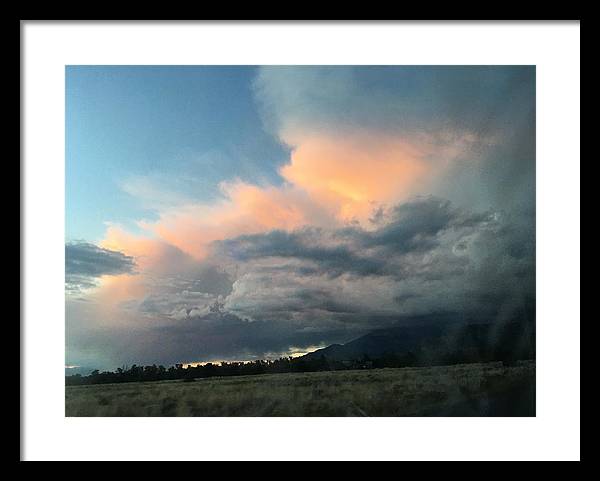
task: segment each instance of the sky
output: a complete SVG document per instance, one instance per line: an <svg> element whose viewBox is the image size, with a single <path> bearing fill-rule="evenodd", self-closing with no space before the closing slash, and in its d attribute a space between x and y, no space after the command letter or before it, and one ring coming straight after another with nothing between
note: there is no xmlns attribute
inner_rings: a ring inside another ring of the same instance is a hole
<svg viewBox="0 0 600 481"><path fill-rule="evenodd" d="M344 343L376 328L441 319L502 323L528 314L535 303L535 67L523 66L67 66L66 71L66 221L65 244L66 365L109 369L132 364L167 364L225 360L245 360L297 355L334 343Z"/></svg>

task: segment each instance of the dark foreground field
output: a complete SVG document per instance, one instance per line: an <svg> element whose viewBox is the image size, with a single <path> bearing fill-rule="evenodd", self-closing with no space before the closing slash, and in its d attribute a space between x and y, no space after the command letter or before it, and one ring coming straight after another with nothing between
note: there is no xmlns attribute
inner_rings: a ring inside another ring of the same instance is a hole
<svg viewBox="0 0 600 481"><path fill-rule="evenodd" d="M193 382L174 381L125 383L66 387L66 416L535 416L535 361L521 361L507 368L500 363L467 364L450 366L322 372L212 378L199 379Z"/></svg>

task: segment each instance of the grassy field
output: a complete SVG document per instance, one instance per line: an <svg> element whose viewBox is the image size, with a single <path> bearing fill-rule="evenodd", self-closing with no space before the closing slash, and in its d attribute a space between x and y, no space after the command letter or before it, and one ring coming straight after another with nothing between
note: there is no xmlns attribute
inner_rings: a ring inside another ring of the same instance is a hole
<svg viewBox="0 0 600 481"><path fill-rule="evenodd" d="M66 416L535 416L535 361L522 361L513 366L505 367L500 363L471 364L435 367L382 369L213 378L199 379L193 382L173 381L76 386L66 386Z"/></svg>

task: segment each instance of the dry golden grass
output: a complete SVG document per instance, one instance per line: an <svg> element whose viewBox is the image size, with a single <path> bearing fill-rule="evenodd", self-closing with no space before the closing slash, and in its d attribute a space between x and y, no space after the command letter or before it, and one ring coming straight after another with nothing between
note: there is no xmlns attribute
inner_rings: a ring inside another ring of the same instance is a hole
<svg viewBox="0 0 600 481"><path fill-rule="evenodd" d="M140 383L130 383L66 387L66 416L474 416L506 415L535 416L535 361L523 361L507 368L500 363L471 364L435 367L384 369L265 375L199 379L194 382L171 381Z"/></svg>

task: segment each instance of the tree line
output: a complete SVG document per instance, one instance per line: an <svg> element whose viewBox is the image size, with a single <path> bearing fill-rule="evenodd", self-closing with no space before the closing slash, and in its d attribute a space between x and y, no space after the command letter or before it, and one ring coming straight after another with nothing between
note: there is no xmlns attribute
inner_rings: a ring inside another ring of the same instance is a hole
<svg viewBox="0 0 600 481"><path fill-rule="evenodd" d="M176 364L167 368L156 364L143 366L133 365L129 367L124 366L113 371L103 371L95 370L85 377L80 374L66 375L66 385L78 385L171 380L181 380L188 381L200 378L287 373L316 372L321 371L360 369L370 369L388 367L407 367L416 365L416 357L410 353L404 355L390 355L371 360L367 355L355 360L342 361L332 360L322 356L315 359L284 357L273 360L259 360L243 362L232 362L208 363L201 365L184 367L184 364Z"/></svg>
<svg viewBox="0 0 600 481"><path fill-rule="evenodd" d="M96 370L86 376L78 374L66 376L66 385L77 385L174 380L192 381L201 378L287 373L294 373L362 369L394 368L441 365L449 365L461 363L500 361L511 364L520 359L535 359L535 347L515 351L510 343L503 342L493 347L483 345L445 350L439 347L432 349L422 346L414 352L396 353L388 353L372 358L367 355L362 355L350 360L338 360L322 356L283 357L273 360L241 361L213 363L186 367L182 364L176 364L166 368L157 364L143 366L133 365L129 368L124 366L114 371L102 371Z"/></svg>

